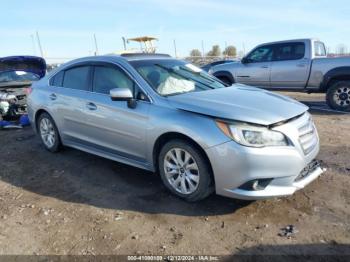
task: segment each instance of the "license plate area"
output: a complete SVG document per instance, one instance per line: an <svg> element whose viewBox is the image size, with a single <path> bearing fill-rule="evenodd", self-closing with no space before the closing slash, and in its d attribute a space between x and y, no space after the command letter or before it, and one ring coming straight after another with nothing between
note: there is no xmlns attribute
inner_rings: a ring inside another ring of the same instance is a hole
<svg viewBox="0 0 350 262"><path fill-rule="evenodd" d="M315 170L319 167L321 167L321 161L315 159L309 163L300 173L297 177L296 176L295 182L297 182L305 178L309 175Z"/></svg>

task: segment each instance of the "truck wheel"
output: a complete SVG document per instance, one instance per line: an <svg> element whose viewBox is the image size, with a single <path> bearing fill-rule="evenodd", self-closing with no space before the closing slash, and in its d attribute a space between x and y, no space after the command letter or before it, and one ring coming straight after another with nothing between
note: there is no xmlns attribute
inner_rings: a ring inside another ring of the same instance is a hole
<svg viewBox="0 0 350 262"><path fill-rule="evenodd" d="M337 81L330 86L327 91L326 98L327 104L333 109L341 111L350 111L350 81Z"/></svg>
<svg viewBox="0 0 350 262"><path fill-rule="evenodd" d="M212 186L211 171L205 158L199 150L194 146L183 140L172 140L165 144L161 150L158 161L159 167L159 172L162 180L167 189L179 197L188 201L192 202L201 200L207 197L213 190Z"/></svg>

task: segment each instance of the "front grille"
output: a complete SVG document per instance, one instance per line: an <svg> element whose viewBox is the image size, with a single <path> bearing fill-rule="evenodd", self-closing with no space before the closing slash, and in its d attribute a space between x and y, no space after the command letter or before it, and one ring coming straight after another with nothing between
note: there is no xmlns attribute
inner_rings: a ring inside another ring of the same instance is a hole
<svg viewBox="0 0 350 262"><path fill-rule="evenodd" d="M305 155L309 154L316 146L318 142L318 138L316 129L311 117L308 117L306 122L301 124L302 125L298 128L299 136L299 141L303 150Z"/></svg>

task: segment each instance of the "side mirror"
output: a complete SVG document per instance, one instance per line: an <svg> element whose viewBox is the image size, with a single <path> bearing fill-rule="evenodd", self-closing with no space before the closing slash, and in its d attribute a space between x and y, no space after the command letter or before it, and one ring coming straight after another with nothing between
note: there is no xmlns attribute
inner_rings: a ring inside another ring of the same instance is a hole
<svg viewBox="0 0 350 262"><path fill-rule="evenodd" d="M126 88L115 88L110 90L110 96L112 101L126 101L128 105L128 107L133 108L137 107L136 106L136 102L130 89Z"/></svg>

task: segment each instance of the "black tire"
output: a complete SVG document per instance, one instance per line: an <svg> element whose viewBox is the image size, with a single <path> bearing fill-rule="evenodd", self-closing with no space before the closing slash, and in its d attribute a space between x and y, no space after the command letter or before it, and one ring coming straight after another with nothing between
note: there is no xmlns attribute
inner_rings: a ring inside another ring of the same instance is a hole
<svg viewBox="0 0 350 262"><path fill-rule="evenodd" d="M213 192L214 188L212 184L212 180L211 169L207 160L203 155L201 151L196 147L184 140L175 139L166 143L162 148L158 157L158 166L160 175L163 182L167 189L174 194L179 197L187 201L192 202L198 201L203 199L210 195ZM178 148L187 151L195 161L198 167L199 173L198 171L199 181L197 187L195 191L189 194L184 194L179 192L172 186L167 178L165 171L164 164L165 158L168 152L176 148Z"/></svg>
<svg viewBox="0 0 350 262"><path fill-rule="evenodd" d="M335 110L350 112L350 81L338 81L331 84L327 91L326 97L326 101L329 107Z"/></svg>
<svg viewBox="0 0 350 262"><path fill-rule="evenodd" d="M229 86L231 86L233 83L234 82L230 80L229 77L225 76L217 76L218 79L221 80L221 81Z"/></svg>
<svg viewBox="0 0 350 262"><path fill-rule="evenodd" d="M43 113L38 117L36 124L38 133L42 142L42 143L47 150L51 152L58 152L61 148L61 141L59 133L56 125L54 121L51 116L47 113ZM43 121L49 121L52 125L52 130L54 134L55 139L51 146L47 144L44 140L40 126L42 122Z"/></svg>

